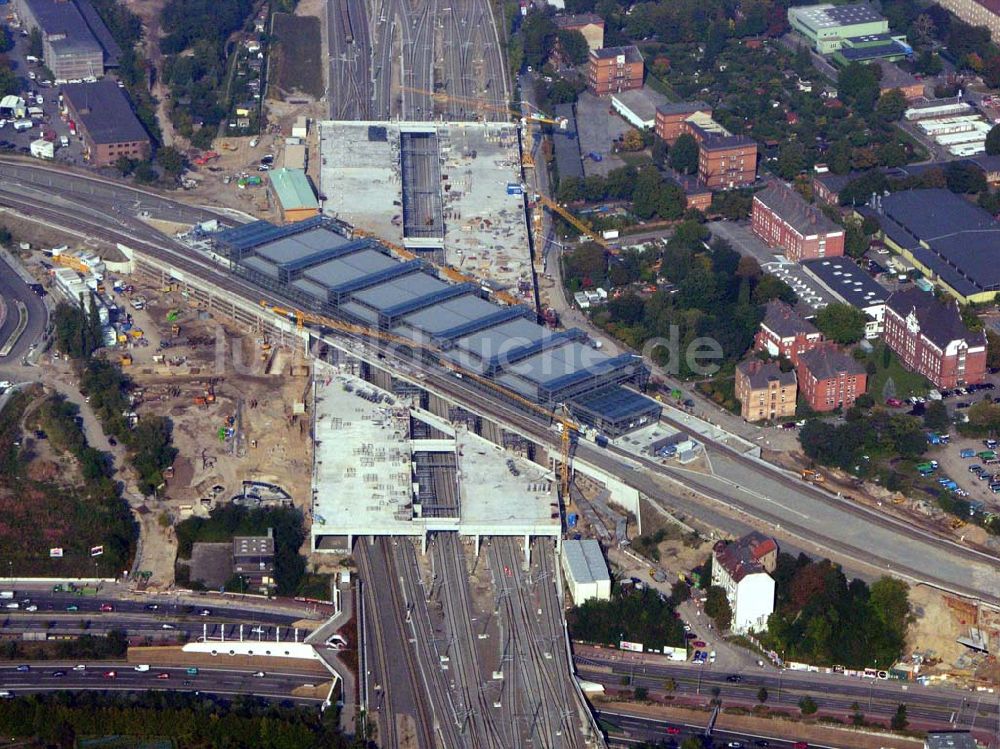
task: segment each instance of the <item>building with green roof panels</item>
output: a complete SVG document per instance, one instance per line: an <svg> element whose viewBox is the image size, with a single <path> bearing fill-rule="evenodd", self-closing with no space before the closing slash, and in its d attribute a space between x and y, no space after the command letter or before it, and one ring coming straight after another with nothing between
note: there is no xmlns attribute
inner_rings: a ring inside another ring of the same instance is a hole
<svg viewBox="0 0 1000 749"><path fill-rule="evenodd" d="M831 54L842 48L845 39L884 34L889 32L889 22L868 3L845 5L827 4L788 8L788 20L792 28L804 36L819 54Z"/></svg>
<svg viewBox="0 0 1000 749"><path fill-rule="evenodd" d="M304 170L283 168L270 171L270 183L283 220L288 223L295 222L311 218L319 214L319 203Z"/></svg>

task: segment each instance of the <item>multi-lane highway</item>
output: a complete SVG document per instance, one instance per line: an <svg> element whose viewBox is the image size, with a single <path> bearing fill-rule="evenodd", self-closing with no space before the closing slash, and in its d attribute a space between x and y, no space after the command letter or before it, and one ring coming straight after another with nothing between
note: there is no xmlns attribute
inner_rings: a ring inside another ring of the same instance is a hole
<svg viewBox="0 0 1000 749"><path fill-rule="evenodd" d="M733 519L719 509L729 507L764 521L823 553L836 553L851 572L851 560L858 560L860 572L870 575L873 567L995 603L1000 602L1000 578L996 557L969 548L953 540L941 538L808 485L763 462L741 456L708 441L714 464L739 479L712 477L678 469L613 448L603 450L585 441L578 444L577 455L668 507L702 519L708 524L732 525ZM165 261L184 274L201 279L255 304L261 295L260 290L236 278L187 247L128 217L122 218L100 206L72 193L51 195L45 206L22 196L26 184L17 182L0 187L0 202L16 206L21 211L55 222L72 223L77 229L108 240L124 242ZM558 436L549 425L469 383L451 376L428 364L400 360L400 352L388 352L370 339L352 338L356 354L363 349L356 345L363 342L369 352L381 351L382 364L397 362L399 369L421 374L421 383L480 413L517 428L558 452ZM665 477L711 500L708 504L662 484Z"/></svg>
<svg viewBox="0 0 1000 749"><path fill-rule="evenodd" d="M197 674L189 673L187 667L161 666L151 665L148 670L136 671L134 664L114 661L84 664L73 661L53 661L0 666L0 689L17 696L33 693L67 690L128 691L163 690L181 690L223 695L252 695L267 699L315 704L322 702L326 695L293 695L293 691L306 685L316 686L327 680L314 674L291 671L284 665L275 671L227 668L197 668ZM27 665L30 670L17 670Z"/></svg>
<svg viewBox="0 0 1000 749"><path fill-rule="evenodd" d="M6 361L17 361L42 337L48 322L47 310L41 298L32 291L27 284L4 259L0 256L0 296L3 300L6 308L6 315L0 327L0 350L6 350L6 356L0 358L0 364ZM21 320L21 314L26 314L26 323Z"/></svg>
<svg viewBox="0 0 1000 749"><path fill-rule="evenodd" d="M864 715L886 718L894 714L900 704L906 704L910 721L943 727L953 724L965 728L994 731L1000 728L1000 707L997 694L925 686L915 683L851 677L840 675L764 669L752 669L739 672L721 671L712 667L689 664L647 664L618 662L577 655L574 660L579 678L605 685L609 689L621 688L624 679L631 686L645 687L652 692L662 692L667 681L672 681L673 694L688 698L701 695L706 702L718 688L723 702L750 705L757 704L760 688L767 689L767 705L794 709L803 696L813 697L821 711L848 716L853 714L855 703Z"/></svg>

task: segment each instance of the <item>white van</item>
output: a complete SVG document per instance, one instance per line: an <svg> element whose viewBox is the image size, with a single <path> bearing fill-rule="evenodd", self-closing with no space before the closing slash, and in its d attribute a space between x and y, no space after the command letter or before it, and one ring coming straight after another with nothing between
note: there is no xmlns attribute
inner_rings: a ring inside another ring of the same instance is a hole
<svg viewBox="0 0 1000 749"><path fill-rule="evenodd" d="M26 62L30 63L31 64L35 64L39 62L39 59L35 56L31 55L27 55L25 58Z"/></svg>
<svg viewBox="0 0 1000 749"><path fill-rule="evenodd" d="M150 666L147 664L142 664L134 666L134 671L139 672L147 672L150 670Z"/></svg>
<svg viewBox="0 0 1000 749"><path fill-rule="evenodd" d="M31 120L22 119L14 122L13 125L14 130L18 132L22 132L28 130L32 128L34 124Z"/></svg>
<svg viewBox="0 0 1000 749"><path fill-rule="evenodd" d="M63 147L68 147L70 144L69 138L67 136L63 135L64 136L60 136L60 146Z"/></svg>

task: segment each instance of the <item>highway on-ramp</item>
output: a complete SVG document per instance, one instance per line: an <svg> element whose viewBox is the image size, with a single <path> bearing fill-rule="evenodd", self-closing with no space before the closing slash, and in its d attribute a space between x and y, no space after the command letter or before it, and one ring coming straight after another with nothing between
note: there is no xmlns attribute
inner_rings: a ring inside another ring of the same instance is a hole
<svg viewBox="0 0 1000 749"><path fill-rule="evenodd" d="M0 358L0 363L7 361L16 361L27 352L32 345L38 342L44 333L48 320L47 311L43 302L1 255L0 258L0 295L6 307L6 316L0 327L0 349L6 345L19 327L19 301L27 312L27 323L5 357Z"/></svg>

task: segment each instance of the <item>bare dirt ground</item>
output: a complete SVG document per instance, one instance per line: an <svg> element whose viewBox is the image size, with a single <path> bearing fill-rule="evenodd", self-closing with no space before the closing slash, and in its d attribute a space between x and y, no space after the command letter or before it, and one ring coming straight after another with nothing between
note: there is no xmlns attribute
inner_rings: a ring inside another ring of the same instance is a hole
<svg viewBox="0 0 1000 749"><path fill-rule="evenodd" d="M198 500L212 497L211 504L238 493L245 479L277 484L289 492L297 504L308 505L312 456L307 417L292 415L292 403L308 400L309 377L290 376L291 357L284 353L262 352L260 342L211 319L201 320L177 291L161 295L148 289L145 332L152 345L132 350L134 362L130 372L139 386L145 389L142 410L170 417L174 424L174 443L180 453L166 491L173 510L185 504L199 504L191 510L196 514L209 511ZM180 335L172 337L167 314L177 310ZM172 338L174 344L162 351L152 343ZM214 402L202 404L198 400L214 390ZM219 431L231 428L237 431L231 438L220 437ZM249 373L237 369L257 366L257 372ZM211 497L215 486L224 488Z"/></svg>
<svg viewBox="0 0 1000 749"><path fill-rule="evenodd" d="M18 217L4 209L0 209L0 222L9 229L14 237L14 247L21 241L29 241L33 250L39 247L47 249L64 245L68 245L72 249L78 249L90 251L107 260L120 261L125 259L114 245L80 235L72 234L49 227L43 224Z"/></svg>
<svg viewBox="0 0 1000 749"><path fill-rule="evenodd" d="M959 657L966 651L965 647L956 642L958 635L967 633L968 623L962 626L960 613L946 605L945 596L938 591L922 586L914 586L910 591L911 606L916 616L916 621L911 627L907 641L908 651L912 653L922 653L941 662L938 667L932 667L936 671L948 671Z"/></svg>

